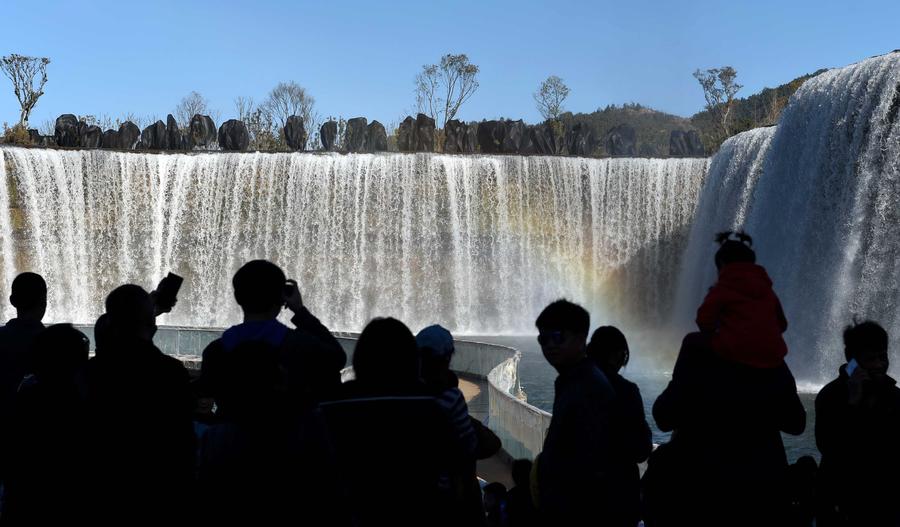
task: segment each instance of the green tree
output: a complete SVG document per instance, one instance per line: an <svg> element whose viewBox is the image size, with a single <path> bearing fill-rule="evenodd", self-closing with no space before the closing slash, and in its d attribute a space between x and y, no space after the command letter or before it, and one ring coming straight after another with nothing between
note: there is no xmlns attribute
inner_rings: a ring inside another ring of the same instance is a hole
<svg viewBox="0 0 900 527"><path fill-rule="evenodd" d="M724 137L730 136L728 122L736 94L743 86L736 83L737 71L730 66L724 66L720 68L714 68L703 71L699 69L695 71L693 75L699 82L704 93L707 111L716 117L721 127Z"/></svg>
<svg viewBox="0 0 900 527"><path fill-rule="evenodd" d="M570 90L558 76L552 75L542 82L538 91L533 94L538 109L545 120L549 120L558 121L560 116L564 110L563 105L564 101L568 97Z"/></svg>
<svg viewBox="0 0 900 527"><path fill-rule="evenodd" d="M447 54L442 57L439 64L424 65L422 71L416 76L415 85L415 92L418 111L430 116L443 129L448 121L454 119L460 108L477 90L479 86L477 78L479 67L471 63L466 54Z"/></svg>

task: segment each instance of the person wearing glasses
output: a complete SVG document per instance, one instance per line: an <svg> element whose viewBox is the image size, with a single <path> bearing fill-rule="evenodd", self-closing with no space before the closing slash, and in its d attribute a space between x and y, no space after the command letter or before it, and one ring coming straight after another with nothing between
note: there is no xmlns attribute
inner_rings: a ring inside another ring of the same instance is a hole
<svg viewBox="0 0 900 527"><path fill-rule="evenodd" d="M615 398L614 392L606 376L586 354L586 345L590 322L589 314L584 308L566 300L558 300L547 306L536 320L538 339L544 356L559 374L555 382L555 394L552 418L538 462L538 506L544 523L556 525L575 525L587 518L594 518L599 521L606 517L611 509L609 501L611 456L611 414Z"/></svg>

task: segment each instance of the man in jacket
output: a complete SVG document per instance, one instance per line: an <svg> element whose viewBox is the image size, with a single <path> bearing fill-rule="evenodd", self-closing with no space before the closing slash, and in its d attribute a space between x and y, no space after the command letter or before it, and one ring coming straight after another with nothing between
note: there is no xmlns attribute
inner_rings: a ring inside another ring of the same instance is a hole
<svg viewBox="0 0 900 527"><path fill-rule="evenodd" d="M208 395L216 396L224 356L245 342L261 342L278 350L281 367L286 376L287 387L291 396L307 400L320 400L333 397L340 386L340 372L346 362L346 354L328 329L304 306L296 283L287 280L283 271L274 263L264 260L254 260L241 267L233 277L234 296L243 311L244 321L226 330L221 337L208 345L202 356L200 386ZM285 305L294 315L290 321L297 327L293 330L276 319Z"/></svg>
<svg viewBox="0 0 900 527"><path fill-rule="evenodd" d="M822 509L819 516L819 525L868 525L891 526L900 525L900 509L896 502L900 487L896 476L900 468L900 454L895 443L900 435L900 389L888 374L888 335L877 323L868 321L848 327L843 335L847 364L840 367L839 377L825 386L816 397L816 441L821 454Z"/></svg>

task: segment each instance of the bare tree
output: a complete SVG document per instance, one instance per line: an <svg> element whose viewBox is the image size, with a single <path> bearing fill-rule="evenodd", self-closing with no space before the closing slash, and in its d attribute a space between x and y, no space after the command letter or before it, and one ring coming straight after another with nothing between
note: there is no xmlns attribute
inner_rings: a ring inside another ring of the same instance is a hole
<svg viewBox="0 0 900 527"><path fill-rule="evenodd" d="M258 107L252 97L239 96L234 101L235 110L238 115L239 120L243 121L250 137L250 149L267 151L279 149L278 132L275 127L270 114L262 108Z"/></svg>
<svg viewBox="0 0 900 527"><path fill-rule="evenodd" d="M131 122L141 129L145 128L148 125L152 122L155 122L155 120L148 117L142 117L130 112L125 114L125 115L118 119L120 125L126 122Z"/></svg>
<svg viewBox="0 0 900 527"><path fill-rule="evenodd" d="M316 116L314 112L315 100L304 88L294 81L281 82L271 90L266 99L261 106L270 116L273 122L283 129L290 115L299 115L303 120L305 125L309 130L315 124Z"/></svg>
<svg viewBox="0 0 900 527"><path fill-rule="evenodd" d="M205 97L196 91L192 91L180 101L173 113L179 126L183 128L189 127L191 119L197 114L210 116L214 122L218 122L219 112L211 109L209 102Z"/></svg>
<svg viewBox="0 0 900 527"><path fill-rule="evenodd" d="M442 130L448 121L454 118L463 104L472 96L479 86L477 78L479 67L470 63L466 54L446 54L441 59L440 64L424 65L422 70L416 77L415 88L417 107L419 111L428 115L439 123Z"/></svg>
<svg viewBox="0 0 900 527"><path fill-rule="evenodd" d="M42 57L33 57L14 54L0 57L0 69L13 82L14 92L20 104L20 117L19 126L27 128L30 114L39 99L43 94L43 88L47 80L47 66L50 62L50 58Z"/></svg>
<svg viewBox="0 0 900 527"><path fill-rule="evenodd" d="M703 90L706 103L706 108L709 113L718 119L725 137L729 137L728 119L733 105L734 97L743 86L736 83L736 71L730 66L724 66L720 68L709 69L704 72L698 69L693 74L700 84Z"/></svg>
<svg viewBox="0 0 900 527"><path fill-rule="evenodd" d="M252 97L240 96L234 99L235 110L238 115L238 119L242 121L246 121L254 110L256 108L255 103Z"/></svg>
<svg viewBox="0 0 900 527"><path fill-rule="evenodd" d="M38 128L40 135L51 136L55 134L55 121L50 119L45 119Z"/></svg>
<svg viewBox="0 0 900 527"><path fill-rule="evenodd" d="M538 109L545 120L558 120L563 110L563 103L571 91L558 76L552 75L542 82L538 91L533 94Z"/></svg>

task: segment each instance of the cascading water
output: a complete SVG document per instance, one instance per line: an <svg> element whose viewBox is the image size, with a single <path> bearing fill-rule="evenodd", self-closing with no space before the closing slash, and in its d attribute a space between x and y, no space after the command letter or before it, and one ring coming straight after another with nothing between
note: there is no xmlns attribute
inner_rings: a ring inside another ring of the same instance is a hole
<svg viewBox="0 0 900 527"><path fill-rule="evenodd" d="M877 319L897 341L900 316L900 124L900 54L896 52L821 74L809 80L795 93L775 130L756 130L731 138L711 162L710 172L702 192L680 283L678 306L696 306L713 277L711 233L730 227L744 227L755 239L759 261L768 268L791 325L786 335L790 349L789 360L801 377L819 381L832 378L842 360L841 330L856 317Z"/></svg>
<svg viewBox="0 0 900 527"><path fill-rule="evenodd" d="M0 223L5 279L0 291L4 297L12 274L29 268L44 274L50 286L49 319L90 322L101 312L104 295L116 285L132 281L151 287L169 269L187 278L178 306L162 323L224 327L240 319L231 294L230 278L240 264L255 257L272 259L300 282L306 303L335 330L359 330L373 315L397 316L415 329L437 321L460 333L509 333L531 331L534 317L547 302L563 295L592 307L595 321L658 323L671 308L678 267L708 160L584 159L554 157L405 155L223 154L174 155L5 148L0 151L6 166L0 189Z"/></svg>
<svg viewBox="0 0 900 527"><path fill-rule="evenodd" d="M676 304L672 316L680 327L691 327L696 311L706 291L715 280L716 272L712 256L715 248L712 242L718 232L743 228L747 215L751 211L756 184L762 171L762 166L776 128L768 127L755 129L739 134L725 141L710 163L708 177L699 195L699 205L696 213L682 267L682 275L679 281Z"/></svg>

